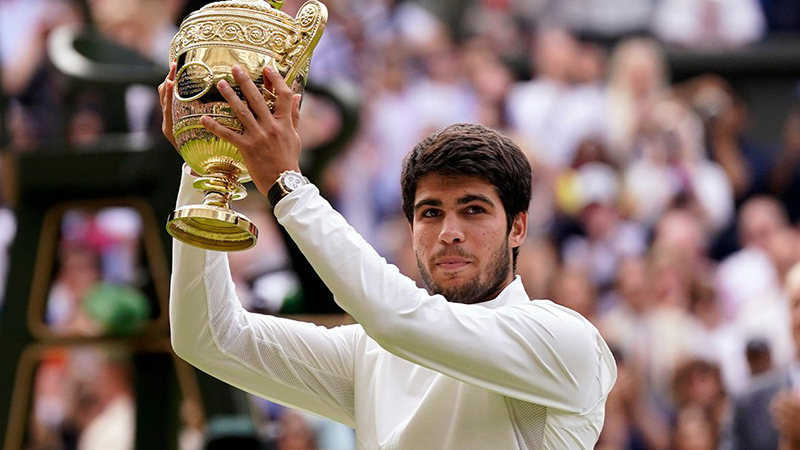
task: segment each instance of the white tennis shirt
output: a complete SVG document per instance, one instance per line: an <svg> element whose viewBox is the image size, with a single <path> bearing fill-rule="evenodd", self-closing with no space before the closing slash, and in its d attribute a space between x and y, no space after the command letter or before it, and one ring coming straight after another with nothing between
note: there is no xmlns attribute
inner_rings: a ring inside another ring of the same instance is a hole
<svg viewBox="0 0 800 450"><path fill-rule="evenodd" d="M605 403L616 376L615 361L595 327L575 312L546 300L529 301L519 276L493 300L473 305L449 303L440 295L430 295L388 263L321 197L316 187L307 184L279 202L274 213L332 291L338 304L356 319L359 324L329 328L245 311L236 297L225 253L205 251L175 241L170 306L173 347L177 354L201 370L250 393L355 427L358 450L420 450L593 449L603 425ZM184 174L177 206L202 202L201 194L191 187L191 177Z"/></svg>

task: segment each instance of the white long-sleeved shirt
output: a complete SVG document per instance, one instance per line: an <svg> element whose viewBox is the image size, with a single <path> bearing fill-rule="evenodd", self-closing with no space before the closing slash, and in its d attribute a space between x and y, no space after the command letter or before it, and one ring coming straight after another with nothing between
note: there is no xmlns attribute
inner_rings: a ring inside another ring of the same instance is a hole
<svg viewBox="0 0 800 450"><path fill-rule="evenodd" d="M355 427L358 450L581 449L592 449L603 425L605 401L617 375L614 360L596 329L577 313L545 300L529 301L518 277L493 300L473 305L450 303L441 295L430 295L378 255L321 196L314 185L304 186L287 196L275 208L276 215L336 297L337 303L359 323L328 329L311 324L246 312L237 300L225 253L206 251L175 242L170 307L173 346L177 354L200 369L250 393ZM191 188L190 176L184 175L177 206L201 201L201 196Z"/></svg>

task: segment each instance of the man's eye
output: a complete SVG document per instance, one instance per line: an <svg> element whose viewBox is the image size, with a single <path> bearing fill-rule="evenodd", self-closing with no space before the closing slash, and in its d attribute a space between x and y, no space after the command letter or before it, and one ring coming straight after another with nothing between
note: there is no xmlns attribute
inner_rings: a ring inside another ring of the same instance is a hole
<svg viewBox="0 0 800 450"><path fill-rule="evenodd" d="M431 218L436 217L440 215L440 211L435 209L429 209L422 212L421 217L426 218Z"/></svg>
<svg viewBox="0 0 800 450"><path fill-rule="evenodd" d="M466 208L465 212L468 214L480 214L486 212L486 210L482 207L475 205L471 205Z"/></svg>

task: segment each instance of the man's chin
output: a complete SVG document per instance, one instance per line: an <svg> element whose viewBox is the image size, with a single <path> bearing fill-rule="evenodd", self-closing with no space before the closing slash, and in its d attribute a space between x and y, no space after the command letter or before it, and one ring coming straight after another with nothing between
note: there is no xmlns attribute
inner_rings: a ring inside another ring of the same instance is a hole
<svg viewBox="0 0 800 450"><path fill-rule="evenodd" d="M480 301L482 294L477 292L479 288L474 282L464 281L456 284L451 282L444 285L435 285L433 293L443 295L449 302L458 303L474 303Z"/></svg>

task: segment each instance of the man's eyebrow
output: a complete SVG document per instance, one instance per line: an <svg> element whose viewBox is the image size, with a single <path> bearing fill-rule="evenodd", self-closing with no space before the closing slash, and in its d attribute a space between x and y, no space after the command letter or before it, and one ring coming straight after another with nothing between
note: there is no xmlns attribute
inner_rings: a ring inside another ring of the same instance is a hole
<svg viewBox="0 0 800 450"><path fill-rule="evenodd" d="M415 211L420 209L421 208L426 206L430 206L441 207L443 204L441 200L433 199L423 199L414 205L414 209Z"/></svg>
<svg viewBox="0 0 800 450"><path fill-rule="evenodd" d="M489 197L479 194L467 194L457 200L457 204L460 205L467 204L476 201L482 202L487 204L493 208L494 204ZM427 206L440 207L444 206L442 200L432 199L424 199L420 201L414 205L414 211Z"/></svg>
<svg viewBox="0 0 800 450"><path fill-rule="evenodd" d="M466 204L474 201L478 201L486 203L491 206L495 206L491 199L486 196L479 194L469 194L465 196L458 199L457 204Z"/></svg>

